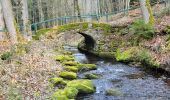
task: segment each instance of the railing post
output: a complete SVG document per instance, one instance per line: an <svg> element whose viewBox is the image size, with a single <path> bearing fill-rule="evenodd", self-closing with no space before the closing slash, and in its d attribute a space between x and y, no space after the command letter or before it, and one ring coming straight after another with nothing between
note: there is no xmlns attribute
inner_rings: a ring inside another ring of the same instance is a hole
<svg viewBox="0 0 170 100"><path fill-rule="evenodd" d="M99 18L97 13L96 16L97 22L99 22Z"/></svg>
<svg viewBox="0 0 170 100"><path fill-rule="evenodd" d="M106 22L109 22L108 14L106 14Z"/></svg>
<svg viewBox="0 0 170 100"><path fill-rule="evenodd" d="M32 32L33 30L35 34L37 30L37 24L35 23L31 25Z"/></svg>
<svg viewBox="0 0 170 100"><path fill-rule="evenodd" d="M64 19L64 24L67 24L66 20L66 16Z"/></svg>

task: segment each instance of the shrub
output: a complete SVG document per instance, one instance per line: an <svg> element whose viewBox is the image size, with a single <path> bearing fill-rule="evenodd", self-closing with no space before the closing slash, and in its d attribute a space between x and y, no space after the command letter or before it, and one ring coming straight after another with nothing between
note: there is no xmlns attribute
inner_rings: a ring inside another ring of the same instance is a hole
<svg viewBox="0 0 170 100"><path fill-rule="evenodd" d="M170 34L170 25L166 27L161 31L165 34Z"/></svg>
<svg viewBox="0 0 170 100"><path fill-rule="evenodd" d="M6 52L2 54L1 57L2 60L10 60L12 56L12 53L10 52Z"/></svg>
<svg viewBox="0 0 170 100"><path fill-rule="evenodd" d="M170 15L170 7L166 8L164 8L161 12L156 15L159 17L166 16Z"/></svg>
<svg viewBox="0 0 170 100"><path fill-rule="evenodd" d="M151 25L147 24L144 24L146 23L142 20L138 20L134 22L130 27L130 31L135 35L139 38L137 39L141 38L146 39L151 39L154 35L154 29Z"/></svg>
<svg viewBox="0 0 170 100"><path fill-rule="evenodd" d="M48 32L52 30L53 29L46 28L45 29L41 29L36 32L33 36L32 38L35 40L39 40L41 36L46 34Z"/></svg>

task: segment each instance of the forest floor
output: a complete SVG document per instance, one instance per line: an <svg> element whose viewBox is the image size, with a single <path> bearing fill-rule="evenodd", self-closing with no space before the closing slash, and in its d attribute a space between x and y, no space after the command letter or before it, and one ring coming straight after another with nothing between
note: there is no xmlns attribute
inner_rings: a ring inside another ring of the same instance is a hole
<svg viewBox="0 0 170 100"><path fill-rule="evenodd" d="M1 65L0 72L0 94L2 98L5 98L9 100L13 100L17 98L20 99L24 98L28 100L35 99L41 100L46 98L50 95L51 95L49 91L51 91L49 85L49 78L56 75L61 69L61 65L54 60L54 56L56 55L55 49L57 49L56 42L56 40L52 40L42 39L44 40L37 41L33 41L27 45L27 53L23 53L25 48L26 47L19 46L18 50L15 50L15 54L9 60L5 61L0 60L0 67Z"/></svg>
<svg viewBox="0 0 170 100"><path fill-rule="evenodd" d="M128 25L135 21L136 20L141 19L142 17L142 13L140 8L132 10L131 10L127 13L129 14L121 13L117 14L113 16L112 16L111 20L113 20L108 23L113 26L117 26L120 25L118 26ZM164 4L158 4L152 7L154 15L155 15L155 29L157 33L160 33L160 30L164 29L166 26L170 25L170 16L165 14L166 12L166 10L164 6Z"/></svg>

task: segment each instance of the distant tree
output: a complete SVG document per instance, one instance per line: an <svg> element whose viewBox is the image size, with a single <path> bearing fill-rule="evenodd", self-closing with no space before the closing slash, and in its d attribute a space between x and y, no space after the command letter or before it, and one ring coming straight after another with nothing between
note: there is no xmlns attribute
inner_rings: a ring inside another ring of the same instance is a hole
<svg viewBox="0 0 170 100"><path fill-rule="evenodd" d="M15 25L15 20L13 14L11 0L0 0L0 2L2 6L3 13L6 26L8 31L11 44L13 45L17 43L17 33Z"/></svg>
<svg viewBox="0 0 170 100"><path fill-rule="evenodd" d="M28 5L27 0L23 0L21 1L22 3L22 16L23 24L24 28L23 26L24 37L28 40L31 40L32 35L31 31L31 27L29 19L28 9Z"/></svg>
<svg viewBox="0 0 170 100"><path fill-rule="evenodd" d="M150 4L150 1L148 0L140 0L140 4L142 13L143 14L143 18L146 24L150 24L153 25L154 23L154 18Z"/></svg>
<svg viewBox="0 0 170 100"><path fill-rule="evenodd" d="M3 41L5 36L6 36L4 31L5 27L5 23L4 22L2 8L0 3L0 41Z"/></svg>
<svg viewBox="0 0 170 100"><path fill-rule="evenodd" d="M165 0L166 4L166 7L169 8L170 6L170 0Z"/></svg>

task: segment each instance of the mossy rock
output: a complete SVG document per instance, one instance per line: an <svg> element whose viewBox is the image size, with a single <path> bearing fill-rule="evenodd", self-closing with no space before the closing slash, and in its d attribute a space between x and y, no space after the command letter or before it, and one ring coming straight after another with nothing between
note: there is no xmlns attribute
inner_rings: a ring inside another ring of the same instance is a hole
<svg viewBox="0 0 170 100"><path fill-rule="evenodd" d="M159 62L154 60L152 56L151 52L144 48L135 47L132 47L128 48L126 50L122 50L118 49L115 55L115 57L117 61L126 62L140 63L144 65L148 65L154 67L159 67L160 65L160 63Z"/></svg>
<svg viewBox="0 0 170 100"><path fill-rule="evenodd" d="M133 56L133 53L136 52L131 49L127 49L129 50L122 51L119 49L117 49L116 54L115 56L117 61L121 61L126 62L130 61L132 56Z"/></svg>
<svg viewBox="0 0 170 100"><path fill-rule="evenodd" d="M94 93L95 91L95 87L92 81L90 80L75 80L71 81L67 83L67 87L71 87L76 88L79 92L81 94L85 94Z"/></svg>
<svg viewBox="0 0 170 100"><path fill-rule="evenodd" d="M106 90L106 93L104 93L108 96L123 96L123 92L122 94L119 90L115 89L110 89Z"/></svg>
<svg viewBox="0 0 170 100"><path fill-rule="evenodd" d="M64 55L72 55L74 53L67 51L63 52Z"/></svg>
<svg viewBox="0 0 170 100"><path fill-rule="evenodd" d="M87 79L99 79L101 77L99 75L95 74L91 73L93 74L86 74L85 77Z"/></svg>
<svg viewBox="0 0 170 100"><path fill-rule="evenodd" d="M43 28L45 29L41 29L37 31L35 35L34 35L31 37L35 40L39 40L42 35L44 35L49 32L54 31L54 29L50 28L52 29L48 28Z"/></svg>
<svg viewBox="0 0 170 100"><path fill-rule="evenodd" d="M78 92L78 90L76 88L72 87L66 87L64 90L66 94L69 99L73 99L77 96Z"/></svg>
<svg viewBox="0 0 170 100"><path fill-rule="evenodd" d="M50 81L53 85L66 85L66 83L63 78L57 78L59 77L55 78L51 78Z"/></svg>
<svg viewBox="0 0 170 100"><path fill-rule="evenodd" d="M1 55L1 60L10 60L11 59L13 54L10 52L6 52Z"/></svg>
<svg viewBox="0 0 170 100"><path fill-rule="evenodd" d="M74 57L70 55L59 55L55 57L55 60L58 61L62 62L67 61L74 61Z"/></svg>
<svg viewBox="0 0 170 100"><path fill-rule="evenodd" d="M77 67L79 70L85 69L86 70L93 70L97 69L97 66L94 64L78 64Z"/></svg>
<svg viewBox="0 0 170 100"><path fill-rule="evenodd" d="M52 100L66 100L75 99L76 95L77 97L78 91L76 88L71 87L67 87L63 90L59 90L55 92L52 96Z"/></svg>
<svg viewBox="0 0 170 100"><path fill-rule="evenodd" d="M166 34L170 34L170 25L168 26L161 31Z"/></svg>
<svg viewBox="0 0 170 100"><path fill-rule="evenodd" d="M76 72L78 72L78 68L77 68L74 66L66 66L63 68L67 71Z"/></svg>
<svg viewBox="0 0 170 100"><path fill-rule="evenodd" d="M77 78L77 74L73 72L64 71L60 73L59 76L66 79L76 79Z"/></svg>
<svg viewBox="0 0 170 100"><path fill-rule="evenodd" d="M76 66L80 63L73 61L69 61L62 63L67 66Z"/></svg>

